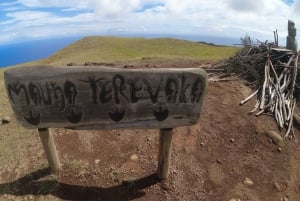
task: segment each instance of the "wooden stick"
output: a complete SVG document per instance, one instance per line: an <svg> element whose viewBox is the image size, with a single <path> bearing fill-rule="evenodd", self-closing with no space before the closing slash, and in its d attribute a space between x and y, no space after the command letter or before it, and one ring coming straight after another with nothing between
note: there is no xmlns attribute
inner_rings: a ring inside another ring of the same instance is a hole
<svg viewBox="0 0 300 201"><path fill-rule="evenodd" d="M295 55L292 55L289 60L287 64L286 65L287 67L290 66L291 63L294 59Z"/></svg>
<svg viewBox="0 0 300 201"><path fill-rule="evenodd" d="M291 115L293 111L291 110L292 106L291 108L292 102L293 101L288 100L286 104L286 105L288 108L288 113L289 111L287 119L290 120L288 119L293 118Z"/></svg>
<svg viewBox="0 0 300 201"><path fill-rule="evenodd" d="M256 111L259 106L260 102L258 99L257 101L253 109L254 110L252 110L248 113L251 114Z"/></svg>
<svg viewBox="0 0 300 201"><path fill-rule="evenodd" d="M269 91L270 96L269 101L265 107L266 108L270 108L271 112L275 111L272 109L274 104L274 98L276 93L277 92L270 87L272 86L269 86L270 93Z"/></svg>
<svg viewBox="0 0 300 201"><path fill-rule="evenodd" d="M281 108L282 106L283 116L283 122L285 123L287 121L288 117L288 112L285 106L286 106L286 103L285 98L283 93L282 92L282 97L283 99L281 105L282 103Z"/></svg>
<svg viewBox="0 0 300 201"><path fill-rule="evenodd" d="M297 73L298 57L298 54L295 58L294 65L294 71L293 75L292 86L291 91L292 89L291 94L295 93L294 92L295 87L296 83Z"/></svg>
<svg viewBox="0 0 300 201"><path fill-rule="evenodd" d="M255 116L258 116L264 112L265 110L264 109L255 114Z"/></svg>
<svg viewBox="0 0 300 201"><path fill-rule="evenodd" d="M257 94L259 90L256 90L256 91L246 98L240 102L240 105L242 105L249 101L249 100Z"/></svg>
<svg viewBox="0 0 300 201"><path fill-rule="evenodd" d="M291 130L293 130L293 118L291 118L290 119L290 120L287 131L286 132L285 137L288 137L290 134ZM291 115L293 117L294 115L294 110L296 103L296 101L294 101L292 106Z"/></svg>
<svg viewBox="0 0 300 201"><path fill-rule="evenodd" d="M48 162L50 168L53 173L58 173L61 168L61 165L59 160L58 155L55 144L52 132L47 128L39 128L38 130L40 138L42 142L45 152Z"/></svg>
<svg viewBox="0 0 300 201"><path fill-rule="evenodd" d="M161 180L167 179L167 178L169 174L169 167L171 155L171 149L172 131L173 129L171 128L169 129L160 129L159 143L159 147L158 166L158 178Z"/></svg>
<svg viewBox="0 0 300 201"><path fill-rule="evenodd" d="M280 88L281 93L282 92L288 88L289 86L290 81L289 76L289 74L285 74L283 79L283 83L281 87Z"/></svg>
<svg viewBox="0 0 300 201"><path fill-rule="evenodd" d="M263 84L262 91L261 99L259 108L262 110L264 108L265 100L265 91L268 83L269 77L269 70L270 66L268 61L265 65L265 79Z"/></svg>

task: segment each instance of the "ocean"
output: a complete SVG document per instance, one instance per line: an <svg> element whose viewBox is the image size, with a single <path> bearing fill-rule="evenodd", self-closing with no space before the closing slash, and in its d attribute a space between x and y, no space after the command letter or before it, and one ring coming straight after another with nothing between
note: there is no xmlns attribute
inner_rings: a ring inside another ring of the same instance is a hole
<svg viewBox="0 0 300 201"><path fill-rule="evenodd" d="M47 39L31 41L24 42L12 44L0 45L0 68L14 65L41 59L46 58L53 54L59 50L80 39L81 37L76 37L50 39ZM196 42L200 41L205 42L212 43L220 45L232 45L238 43L240 39L224 38L208 36L186 35L151 34L147 35L129 34L131 35L116 35L114 36L127 37L140 37L151 38L168 37L188 40Z"/></svg>
<svg viewBox="0 0 300 201"><path fill-rule="evenodd" d="M18 43L2 45L0 45L0 68L3 67L10 66L22 63L28 62L45 58L51 55L61 49L74 42L79 39L81 38L79 37L72 37L68 38L50 39L49 39L29 41Z"/></svg>

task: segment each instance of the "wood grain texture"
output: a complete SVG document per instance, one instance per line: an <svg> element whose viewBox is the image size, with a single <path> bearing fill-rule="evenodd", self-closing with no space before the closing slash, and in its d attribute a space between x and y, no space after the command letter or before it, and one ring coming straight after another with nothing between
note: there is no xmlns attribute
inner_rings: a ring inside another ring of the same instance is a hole
<svg viewBox="0 0 300 201"><path fill-rule="evenodd" d="M200 115L207 84L207 76L204 70L196 68L154 69L132 69L110 68L98 66L76 67L35 66L11 69L7 70L4 74L7 93L12 107L17 119L24 127L30 128L65 127L77 129L103 129L126 128L169 128L192 125L196 123Z"/></svg>

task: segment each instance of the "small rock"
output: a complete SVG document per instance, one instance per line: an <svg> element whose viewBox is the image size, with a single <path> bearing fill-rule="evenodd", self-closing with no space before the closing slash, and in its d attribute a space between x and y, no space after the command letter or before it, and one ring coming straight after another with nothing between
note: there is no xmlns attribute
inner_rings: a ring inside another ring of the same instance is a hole
<svg viewBox="0 0 300 201"><path fill-rule="evenodd" d="M72 62L70 63L68 63L67 66L77 66L77 64Z"/></svg>
<svg viewBox="0 0 300 201"><path fill-rule="evenodd" d="M277 182L274 183L275 189L277 192L281 192L282 190L280 184Z"/></svg>
<svg viewBox="0 0 300 201"><path fill-rule="evenodd" d="M169 182L167 180L163 180L165 181L160 182L160 186L163 190L167 191L171 190L171 186Z"/></svg>
<svg viewBox="0 0 300 201"><path fill-rule="evenodd" d="M230 138L229 141L230 143L234 143L235 141L235 139L234 138Z"/></svg>
<svg viewBox="0 0 300 201"><path fill-rule="evenodd" d="M274 182L274 187L277 192L282 192L286 190L288 186L288 183L283 181L279 182Z"/></svg>
<svg viewBox="0 0 300 201"><path fill-rule="evenodd" d="M273 143L279 146L284 146L283 138L282 138L280 134L274 131L270 130L266 132L266 135L270 138L271 138Z"/></svg>
<svg viewBox="0 0 300 201"><path fill-rule="evenodd" d="M279 152L283 151L282 150L282 148L280 147L276 150Z"/></svg>
<svg viewBox="0 0 300 201"><path fill-rule="evenodd" d="M289 201L288 197L284 196L286 197L281 198L280 201Z"/></svg>
<svg viewBox="0 0 300 201"><path fill-rule="evenodd" d="M222 164L222 161L220 159L216 159L216 162L220 164Z"/></svg>
<svg viewBox="0 0 300 201"><path fill-rule="evenodd" d="M10 122L11 120L12 119L8 116L3 116L2 119L2 123L5 124Z"/></svg>
<svg viewBox="0 0 300 201"><path fill-rule="evenodd" d="M254 183L250 178L246 177L243 182L245 185L250 186L254 185Z"/></svg>
<svg viewBox="0 0 300 201"><path fill-rule="evenodd" d="M130 160L135 161L139 160L138 159L138 156L136 154L132 154L130 157Z"/></svg>
<svg viewBox="0 0 300 201"><path fill-rule="evenodd" d="M203 142L199 144L201 145L199 146L202 146L203 148L204 144Z"/></svg>
<svg viewBox="0 0 300 201"><path fill-rule="evenodd" d="M228 201L240 201L242 200L237 198L233 198Z"/></svg>
<svg viewBox="0 0 300 201"><path fill-rule="evenodd" d="M98 159L96 159L95 162L95 164L99 164L100 160Z"/></svg>

